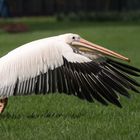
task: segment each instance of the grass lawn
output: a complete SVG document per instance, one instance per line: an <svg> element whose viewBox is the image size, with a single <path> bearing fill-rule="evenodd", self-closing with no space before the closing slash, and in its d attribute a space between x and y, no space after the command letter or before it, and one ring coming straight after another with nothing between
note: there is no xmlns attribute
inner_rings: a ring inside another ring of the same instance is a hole
<svg viewBox="0 0 140 140"><path fill-rule="evenodd" d="M62 94L51 94L47 96L35 96L13 97L9 97L9 103L4 113L0 117L0 140L70 140L130 140L140 140L140 95L130 92L132 95L130 100L129 100L121 96L121 101L124 108L120 109L112 105L105 107L98 103L92 104L81 100L75 97L69 96ZM50 36L71 32L80 34L84 38L93 42L99 44L123 54L130 57L132 60L131 64L140 67L140 27L139 23L96 23L85 22L81 23L57 22L53 20L45 18L24 18L22 19L8 20L5 22L18 22L18 21L27 23L30 27L30 31L25 33L11 34L7 33L0 29L0 56L4 55L9 51L21 45L30 41ZM0 19L0 24L4 24L4 21Z"/></svg>

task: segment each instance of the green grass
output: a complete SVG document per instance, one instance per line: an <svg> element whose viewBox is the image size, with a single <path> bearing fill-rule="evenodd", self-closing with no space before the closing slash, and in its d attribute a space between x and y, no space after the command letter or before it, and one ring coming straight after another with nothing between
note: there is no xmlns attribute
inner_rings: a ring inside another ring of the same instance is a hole
<svg viewBox="0 0 140 140"><path fill-rule="evenodd" d="M130 100L129 100L121 96L121 101L123 105L122 110L112 105L105 107L98 103L92 104L72 96L67 96L63 94L54 94L46 96L36 96L14 97L9 97L9 103L4 113L0 117L0 140L20 140L24 139L31 140L77 140L122 140L140 140L140 95L130 92L132 95ZM86 22L80 23L56 22L55 19L38 18L33 18L29 19L25 18L20 20L21 19L12 20L12 22L24 22L28 24L30 28L30 32L15 34L9 34L0 29L0 54L1 56L5 54L9 51L18 46L30 41L50 36L69 32L78 33L86 39L98 44L100 44L108 48L119 52L125 55L130 57L132 60L131 64L140 67L140 28L139 24L127 23L94 23ZM5 22L1 19L0 24L2 24ZM7 20L6 22L11 22L11 20Z"/></svg>

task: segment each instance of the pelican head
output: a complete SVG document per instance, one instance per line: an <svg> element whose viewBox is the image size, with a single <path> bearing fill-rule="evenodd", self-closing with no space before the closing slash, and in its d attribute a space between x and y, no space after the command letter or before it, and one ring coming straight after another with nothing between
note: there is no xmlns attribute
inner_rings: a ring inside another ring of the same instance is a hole
<svg viewBox="0 0 140 140"><path fill-rule="evenodd" d="M89 51L92 53L94 50L94 52L96 51L105 55L111 56L125 61L130 61L130 59L122 55L110 50L105 48L101 46L90 42L82 38L77 34L68 33L68 34L61 35L62 38L63 36L64 41L71 46L79 50L87 52L86 51L90 52Z"/></svg>

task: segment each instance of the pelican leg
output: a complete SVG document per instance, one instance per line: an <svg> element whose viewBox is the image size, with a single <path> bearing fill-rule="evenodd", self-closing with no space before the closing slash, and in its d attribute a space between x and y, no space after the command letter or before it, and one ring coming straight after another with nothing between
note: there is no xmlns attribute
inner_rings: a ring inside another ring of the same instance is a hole
<svg viewBox="0 0 140 140"><path fill-rule="evenodd" d="M0 114L3 112L8 102L8 98L3 98L5 99L0 99Z"/></svg>

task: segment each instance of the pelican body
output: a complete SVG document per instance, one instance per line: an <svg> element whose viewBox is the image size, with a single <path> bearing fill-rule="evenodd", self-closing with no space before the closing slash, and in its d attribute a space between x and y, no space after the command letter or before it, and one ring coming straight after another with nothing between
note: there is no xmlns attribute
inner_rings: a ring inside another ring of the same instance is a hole
<svg viewBox="0 0 140 140"><path fill-rule="evenodd" d="M137 81L131 78L130 75L139 76L140 69L131 66L117 61L107 56L109 56L126 61L130 61L127 57L85 40L76 34L70 33L56 36L42 39L31 42L21 46L13 50L4 56L0 58L0 114L4 111L8 101L8 97L12 96L25 95L37 94L60 93L64 93L69 95L73 95L86 100L92 102L96 100L105 105L108 105L109 102L118 106L118 107L122 107L119 101L119 94L129 97L128 90L132 90L136 92L139 92L136 87L139 87L140 85Z"/></svg>

